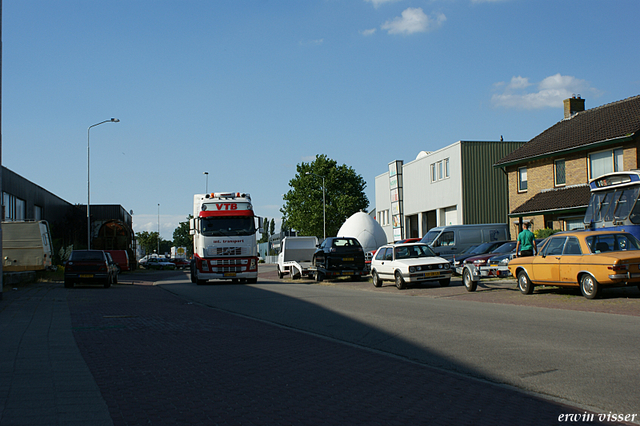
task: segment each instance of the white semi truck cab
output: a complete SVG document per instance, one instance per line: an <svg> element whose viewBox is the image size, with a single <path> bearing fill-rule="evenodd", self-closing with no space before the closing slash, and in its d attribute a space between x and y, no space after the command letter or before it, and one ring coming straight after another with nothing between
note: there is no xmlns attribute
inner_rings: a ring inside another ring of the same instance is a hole
<svg viewBox="0 0 640 426"><path fill-rule="evenodd" d="M231 192L195 194L193 217L190 221L190 233L193 237L194 255L191 264L191 281L198 284L203 284L212 279L220 279L256 283L258 272L258 253L256 239L256 231L262 227L261 218L257 218L254 214L250 195L245 193ZM256 228L256 217L259 221Z"/></svg>

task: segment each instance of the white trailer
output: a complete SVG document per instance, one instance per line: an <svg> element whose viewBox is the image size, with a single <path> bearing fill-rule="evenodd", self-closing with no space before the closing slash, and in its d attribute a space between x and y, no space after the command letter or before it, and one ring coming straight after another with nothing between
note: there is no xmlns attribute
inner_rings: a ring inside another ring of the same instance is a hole
<svg viewBox="0 0 640 426"><path fill-rule="evenodd" d="M53 269L52 260L52 244L48 222L42 220L36 221L2 222L2 241L3 271L9 272L22 271L33 271Z"/></svg>
<svg viewBox="0 0 640 426"><path fill-rule="evenodd" d="M313 236L301 236L297 237L285 237L282 242L281 251L278 256L278 264L277 266L279 279L282 279L285 274L289 274L295 279L311 273L310 269L312 265L313 255L315 253L318 243L317 237Z"/></svg>

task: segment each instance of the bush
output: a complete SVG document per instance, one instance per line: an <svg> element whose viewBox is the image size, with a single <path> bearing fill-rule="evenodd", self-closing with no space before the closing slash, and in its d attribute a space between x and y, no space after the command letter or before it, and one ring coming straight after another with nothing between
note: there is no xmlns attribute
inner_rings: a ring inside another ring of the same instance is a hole
<svg viewBox="0 0 640 426"><path fill-rule="evenodd" d="M535 231L534 234L535 238L539 239L543 239L548 237L558 232L560 232L560 230L546 228L544 229L540 229Z"/></svg>

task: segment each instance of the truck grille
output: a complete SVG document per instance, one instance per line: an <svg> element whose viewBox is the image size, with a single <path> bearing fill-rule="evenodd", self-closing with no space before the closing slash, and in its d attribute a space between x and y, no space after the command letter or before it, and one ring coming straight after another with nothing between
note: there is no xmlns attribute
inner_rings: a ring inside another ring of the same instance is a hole
<svg viewBox="0 0 640 426"><path fill-rule="evenodd" d="M206 250L205 257L226 256L237 256L248 255L246 247L243 251L243 247L208 247Z"/></svg>

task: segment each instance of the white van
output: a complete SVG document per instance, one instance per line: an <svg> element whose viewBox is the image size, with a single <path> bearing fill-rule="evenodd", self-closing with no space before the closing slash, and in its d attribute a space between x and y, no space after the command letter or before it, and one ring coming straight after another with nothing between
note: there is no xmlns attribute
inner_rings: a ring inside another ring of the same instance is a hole
<svg viewBox="0 0 640 426"><path fill-rule="evenodd" d="M53 269L52 260L52 245L49 226L45 220L39 221L2 222L2 241L3 271L9 272L22 271L33 271Z"/></svg>
<svg viewBox="0 0 640 426"><path fill-rule="evenodd" d="M427 244L440 256L449 259L462 252L469 247L483 243L495 241L505 241L509 239L509 230L507 224L497 223L492 224L453 225L431 228L420 242Z"/></svg>

